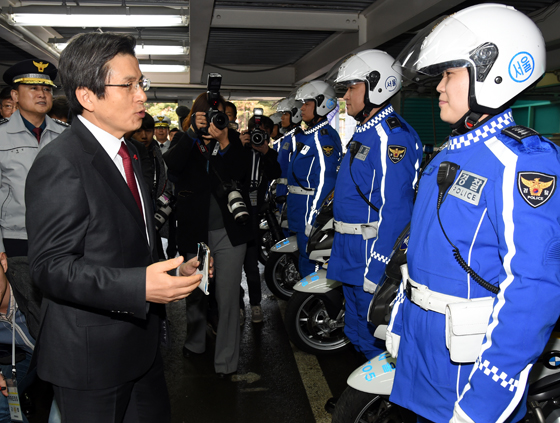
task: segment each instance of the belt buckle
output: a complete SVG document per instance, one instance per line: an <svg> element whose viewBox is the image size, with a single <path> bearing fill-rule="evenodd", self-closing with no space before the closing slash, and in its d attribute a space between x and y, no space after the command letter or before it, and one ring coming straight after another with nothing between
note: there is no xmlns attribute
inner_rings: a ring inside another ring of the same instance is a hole
<svg viewBox="0 0 560 423"><path fill-rule="evenodd" d="M405 290L407 298L412 301L412 289L417 289L417 288L413 286L407 281Z"/></svg>

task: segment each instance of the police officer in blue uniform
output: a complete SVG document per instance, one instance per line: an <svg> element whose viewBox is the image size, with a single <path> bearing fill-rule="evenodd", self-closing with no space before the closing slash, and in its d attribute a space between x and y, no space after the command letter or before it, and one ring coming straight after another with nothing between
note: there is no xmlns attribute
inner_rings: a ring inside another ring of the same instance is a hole
<svg viewBox="0 0 560 423"><path fill-rule="evenodd" d="M423 171L413 213L407 254L408 268L403 268L403 282L393 308L387 335L387 348L398 360L391 400L434 422L473 423L517 422L525 415L529 372L546 345L560 312L560 196L557 189L560 168L558 147L532 129L515 125L509 106L516 96L538 81L545 71L545 42L535 22L511 7L494 4L480 4L455 13L421 31L401 55L402 68L418 83L423 75L443 77L437 87L441 119L452 124L453 131L445 147Z"/></svg>
<svg viewBox="0 0 560 423"><path fill-rule="evenodd" d="M56 86L54 82L58 71L52 63L35 59L30 59L18 63L4 72L3 81L12 87L12 99L20 106L9 119L0 119L0 203L1 207L0 218L0 260L5 260L7 256L27 256L27 233L25 225L25 210L24 192L27 175L39 151L68 127L66 123L52 119L46 115L51 109L53 96L52 91Z"/></svg>
<svg viewBox="0 0 560 423"><path fill-rule="evenodd" d="M296 101L293 96L281 100L277 106L277 112L282 113L281 119L281 123L283 135L279 140L274 143L275 148L278 153L277 161L280 165L282 172L281 177L276 180L276 196L287 195L288 171L288 166L293 153L296 149L296 132L300 129L301 117L301 111L302 101Z"/></svg>
<svg viewBox="0 0 560 423"><path fill-rule="evenodd" d="M327 274L328 278L342 282L345 300L345 333L356 349L370 359L384 351L384 345L373 337L373 329L367 324L367 312L377 283L382 276L394 243L399 234L410 221L418 169L422 158L422 144L416 132L404 119L395 112L389 101L401 88L401 76L398 72L398 66L393 66L394 59L385 52L377 50L367 50L351 55L335 66L327 78L347 90L344 96L348 113L359 122L341 164L336 183L334 201L335 236Z"/></svg>
<svg viewBox="0 0 560 423"><path fill-rule="evenodd" d="M288 222L290 231L296 233L300 257L299 262L299 271L302 277L315 271L315 263L310 261L306 249L309 233L318 211L324 199L334 187L336 175L342 154L341 140L335 129L330 126L327 117L328 113L335 109L337 100L334 90L329 84L323 81L311 81L298 88L295 99L302 102L301 111L302 119L307 125L307 129L300 131L296 133L296 149L293 153L288 166Z"/></svg>

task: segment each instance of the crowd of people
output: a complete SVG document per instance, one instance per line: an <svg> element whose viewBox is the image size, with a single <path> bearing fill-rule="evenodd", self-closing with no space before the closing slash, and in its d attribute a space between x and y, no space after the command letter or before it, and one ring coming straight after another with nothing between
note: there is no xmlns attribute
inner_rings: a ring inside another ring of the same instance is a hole
<svg viewBox="0 0 560 423"><path fill-rule="evenodd" d="M258 235L259 217L270 183L275 182L277 196L287 195L288 234L297 236L300 275L305 276L319 270L305 248L321 204L333 190L334 240L326 276L342 283L345 301L345 334L358 352L370 360L387 350L399 359L390 400L417 413L419 421L464 423L518 421L524 416L529 371L542 351L560 314L556 306L560 293L560 203L556 191L560 149L532 129L515 125L510 107L518 95L533 86L545 72L545 47L540 31L528 17L508 6L487 4L468 7L421 30L396 59L383 51L371 49L348 55L322 79L308 82L277 104L276 113L265 117L257 109L247 128L238 129L236 105L209 91L199 95L173 132L168 116L147 114L144 107L149 81L142 75L134 51L135 37L108 32L76 35L61 54L59 69L49 62L28 59L9 68L2 77L8 86L0 94L0 352L12 362L0 367L0 423L15 417L6 397L14 385L24 388L36 374L55 389L50 422L169 422L170 408L160 349L168 333L165 304L185 299L188 331L182 350L185 358L205 352L207 323L216 333L214 371L222 379L236 372L245 306L241 280L245 271L252 319L255 325L263 321ZM406 85L437 77L442 77L437 86L441 120L450 124L453 132L438 155L423 164L423 144L415 130L395 109L390 100ZM407 259L384 342L374 337L374 328L367 321L368 309L398 236L411 223ZM358 126L346 147L331 124L340 96ZM210 292L201 289L200 252L205 245L210 249ZM470 321L482 318L486 324L482 332L463 332ZM66 95L52 99L58 74ZM452 325L464 325L456 334Z"/></svg>

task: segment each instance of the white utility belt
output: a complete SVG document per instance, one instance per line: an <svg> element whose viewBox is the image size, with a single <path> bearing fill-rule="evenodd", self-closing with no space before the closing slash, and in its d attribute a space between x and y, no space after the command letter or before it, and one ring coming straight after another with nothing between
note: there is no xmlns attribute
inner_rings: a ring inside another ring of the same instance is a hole
<svg viewBox="0 0 560 423"><path fill-rule="evenodd" d="M343 234L362 235L365 240L377 237L378 222L360 223L347 223L334 220L334 228L336 232Z"/></svg>
<svg viewBox="0 0 560 423"><path fill-rule="evenodd" d="M305 189L301 187L298 186L288 185L288 191L290 194L309 195L307 196L314 195L315 191L315 189L313 188Z"/></svg>
<svg viewBox="0 0 560 423"><path fill-rule="evenodd" d="M277 185L287 185L288 183L288 179L286 178L277 178L276 181Z"/></svg>
<svg viewBox="0 0 560 423"><path fill-rule="evenodd" d="M401 268L406 296L412 302L427 311L433 311L445 315L445 326L446 346L450 353L451 360L458 363L473 363L479 355L493 309L494 297L486 297L471 299L448 295L431 290L425 285L420 284L414 281L409 277L407 264L403 264Z"/></svg>

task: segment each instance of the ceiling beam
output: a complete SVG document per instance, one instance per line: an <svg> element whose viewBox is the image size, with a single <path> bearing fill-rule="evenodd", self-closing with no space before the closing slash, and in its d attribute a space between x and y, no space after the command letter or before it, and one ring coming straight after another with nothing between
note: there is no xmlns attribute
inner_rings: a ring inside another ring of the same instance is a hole
<svg viewBox="0 0 560 423"><path fill-rule="evenodd" d="M425 23L428 23L448 10L464 2L464 0L410 0L406 2L406 7L403 7L402 1L398 0L379 0L363 11L360 15L360 29L359 50L370 48L375 48L399 35Z"/></svg>
<svg viewBox="0 0 560 423"><path fill-rule="evenodd" d="M233 8L221 7L214 10L212 21L212 27L223 28L264 29L287 30L305 30L328 31L340 32L341 31L358 31L358 13L348 12L333 12L327 11L311 10L267 8L245 8L237 7Z"/></svg>
<svg viewBox="0 0 560 423"><path fill-rule="evenodd" d="M295 84L299 85L319 77L326 72L342 57L354 48L358 46L358 39L359 37L357 32L352 32L348 33L335 33L301 59L295 65Z"/></svg>
<svg viewBox="0 0 560 423"><path fill-rule="evenodd" d="M0 16L0 37L34 57L38 59L49 61L58 66L59 53L55 50L47 43L32 32L26 28L22 27L15 28L9 24L7 20Z"/></svg>
<svg viewBox="0 0 560 423"><path fill-rule="evenodd" d="M359 26L359 34L347 33L336 33L296 63L296 83L300 83L314 79L325 73L339 60L348 54L370 48L375 48L397 36L416 27L432 20L440 14L465 0L411 0L406 2L406 7L402 6L402 0L379 0L359 14L358 22Z"/></svg>
<svg viewBox="0 0 560 423"><path fill-rule="evenodd" d="M189 20L190 58L190 83L201 83L203 79L203 70L205 62L211 21L214 8L214 0L197 0L189 2L189 9L190 13Z"/></svg>

